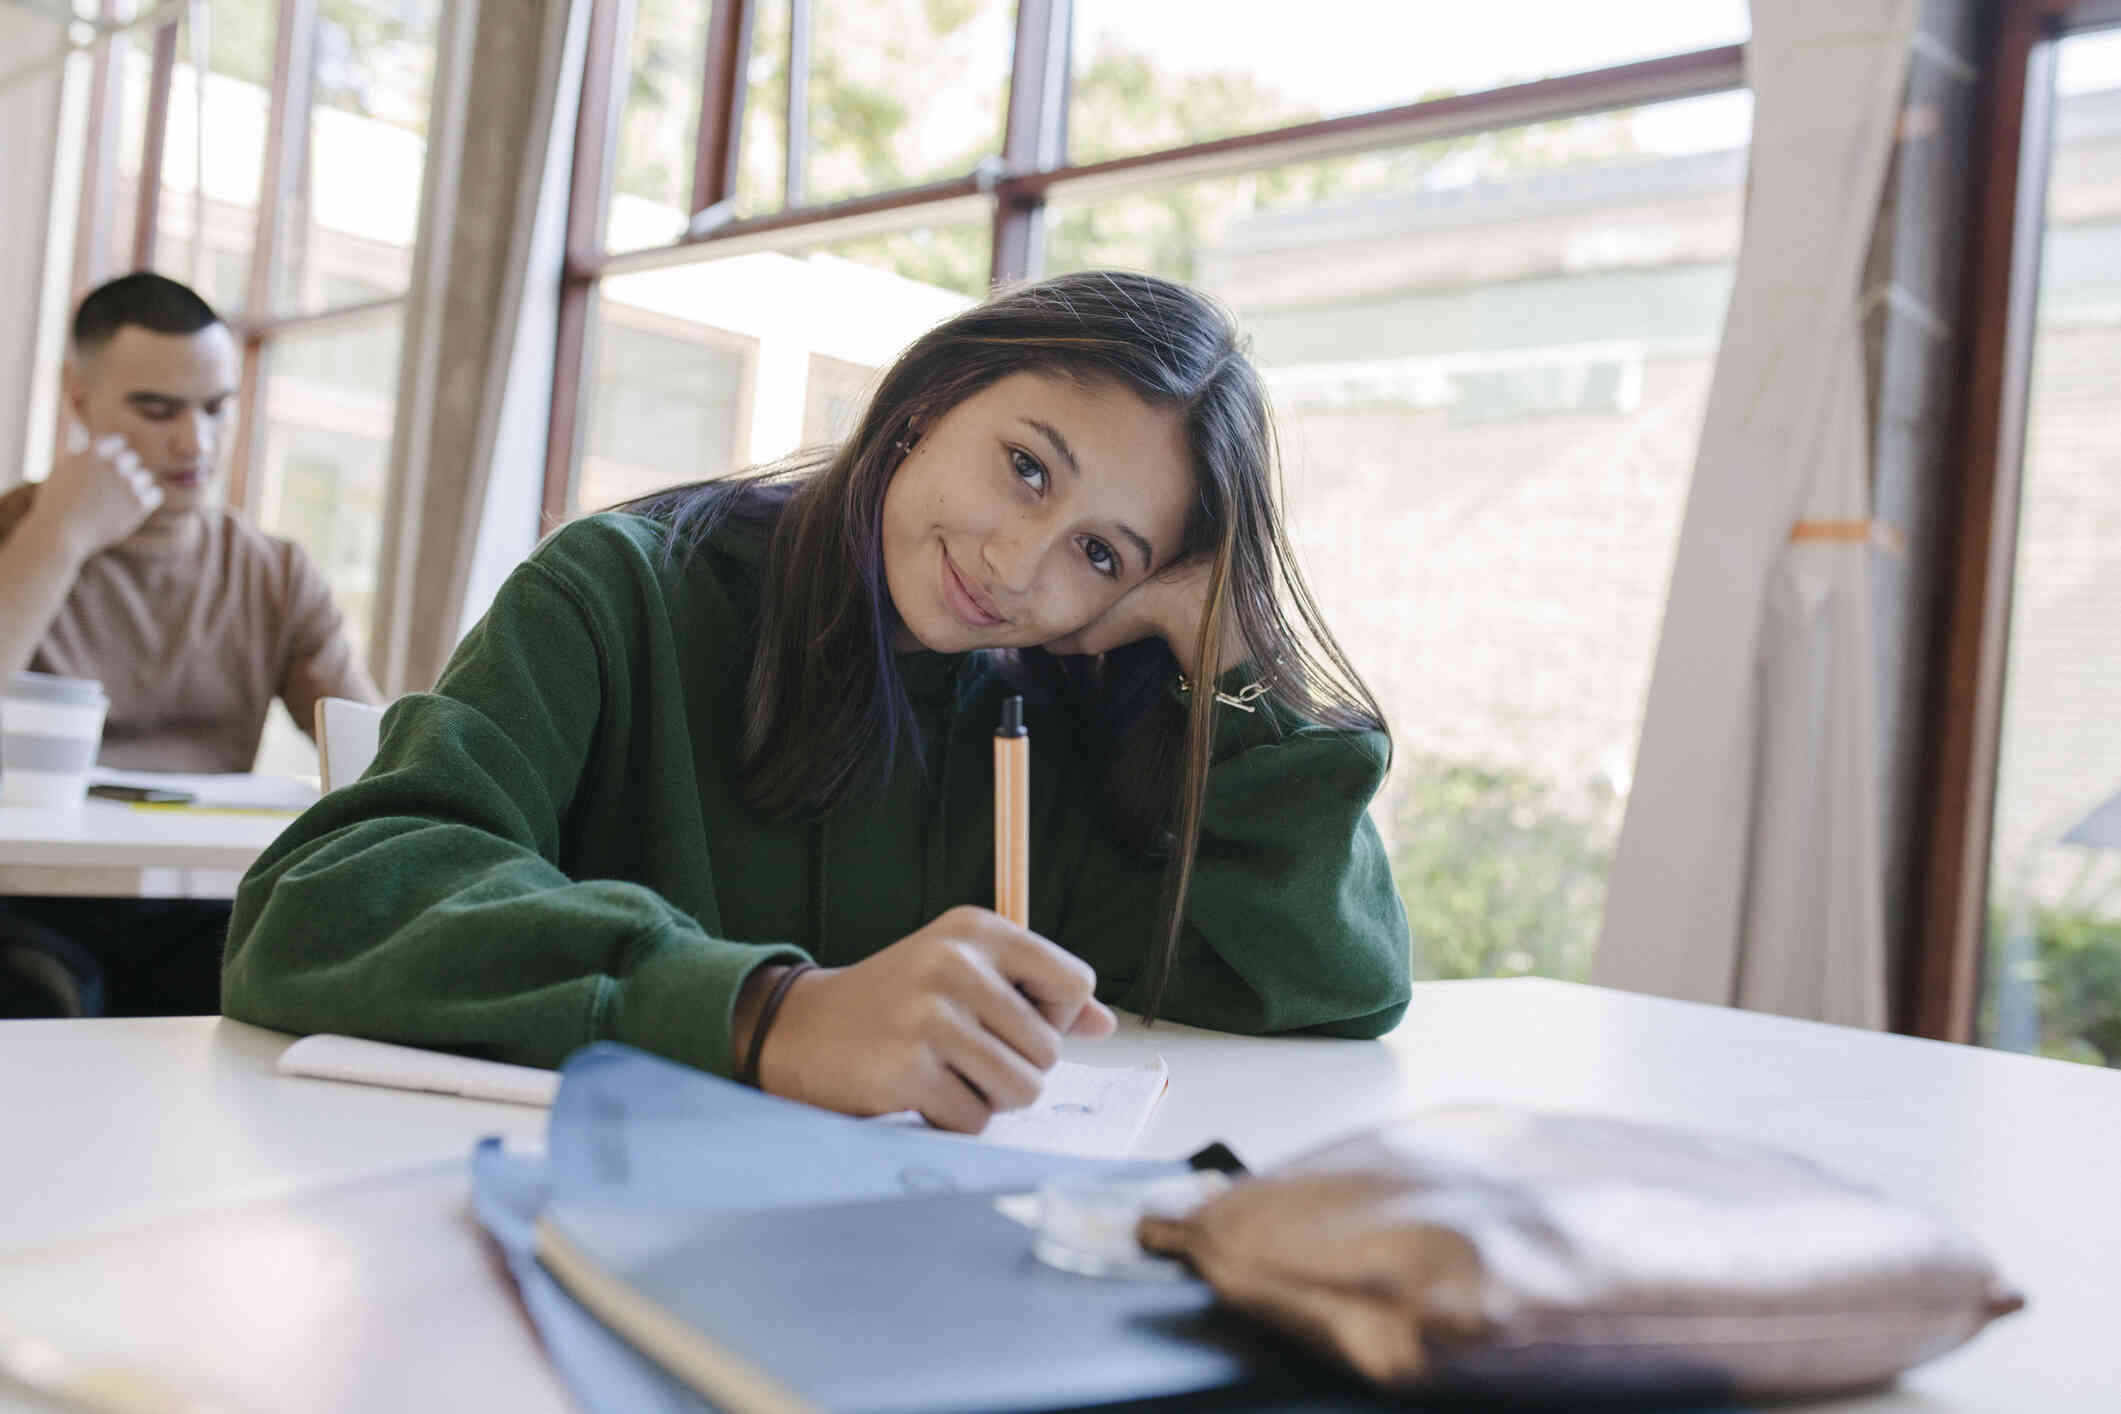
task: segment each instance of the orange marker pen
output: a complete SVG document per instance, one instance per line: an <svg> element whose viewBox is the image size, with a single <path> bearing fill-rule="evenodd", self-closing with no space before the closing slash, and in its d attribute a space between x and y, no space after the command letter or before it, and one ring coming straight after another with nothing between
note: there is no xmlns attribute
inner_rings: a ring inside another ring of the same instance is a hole
<svg viewBox="0 0 2121 1414"><path fill-rule="evenodd" d="M1029 734L1023 720L1023 701L1019 695L1003 700L1000 722L995 734L994 763L995 912L1026 928L1029 924Z"/></svg>

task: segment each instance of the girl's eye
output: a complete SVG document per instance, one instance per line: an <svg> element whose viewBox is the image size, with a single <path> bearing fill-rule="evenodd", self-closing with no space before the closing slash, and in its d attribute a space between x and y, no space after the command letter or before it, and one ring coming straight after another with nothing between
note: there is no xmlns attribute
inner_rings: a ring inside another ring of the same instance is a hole
<svg viewBox="0 0 2121 1414"><path fill-rule="evenodd" d="M1042 493L1045 488L1047 473L1037 460L1021 450L1011 449L1011 463L1014 473L1034 490Z"/></svg>
<svg viewBox="0 0 2121 1414"><path fill-rule="evenodd" d="M1092 537L1084 542L1084 552L1092 567L1102 574L1113 577L1118 575L1120 568L1118 557L1108 544Z"/></svg>

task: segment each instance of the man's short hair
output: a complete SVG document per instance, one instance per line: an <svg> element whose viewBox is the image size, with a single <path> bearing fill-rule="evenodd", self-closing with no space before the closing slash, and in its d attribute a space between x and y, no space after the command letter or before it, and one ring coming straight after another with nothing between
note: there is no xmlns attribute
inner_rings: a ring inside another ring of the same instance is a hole
<svg viewBox="0 0 2121 1414"><path fill-rule="evenodd" d="M91 355L110 342L123 327L136 326L157 334L188 335L222 322L213 308L187 285L150 272L139 272L115 278L94 289L82 301L73 320L71 335L75 352Z"/></svg>

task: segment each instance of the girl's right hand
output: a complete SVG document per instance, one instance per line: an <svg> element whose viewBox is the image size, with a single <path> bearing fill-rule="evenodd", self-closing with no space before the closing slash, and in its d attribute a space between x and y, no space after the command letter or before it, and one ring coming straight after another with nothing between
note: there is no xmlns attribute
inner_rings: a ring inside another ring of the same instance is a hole
<svg viewBox="0 0 2121 1414"><path fill-rule="evenodd" d="M849 1114L870 1115L915 1109L938 1128L977 1134L994 1112L1029 1105L1039 1094L1045 1073L1058 1061L1063 1035L1100 1039L1114 1030L1114 1014L1094 998L1095 975L1090 966L1043 938L986 909L962 905L883 951L849 967L808 971L792 983L766 1036L759 1060L758 1084L769 1092Z"/></svg>

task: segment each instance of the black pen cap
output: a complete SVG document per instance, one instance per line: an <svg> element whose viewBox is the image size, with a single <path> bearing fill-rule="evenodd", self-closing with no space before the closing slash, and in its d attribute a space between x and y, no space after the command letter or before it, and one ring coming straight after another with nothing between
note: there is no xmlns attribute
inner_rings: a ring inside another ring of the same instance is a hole
<svg viewBox="0 0 2121 1414"><path fill-rule="evenodd" d="M996 733L997 737L1016 737L1029 735L1023 720L1023 697L1011 696L1002 701L1000 720Z"/></svg>

